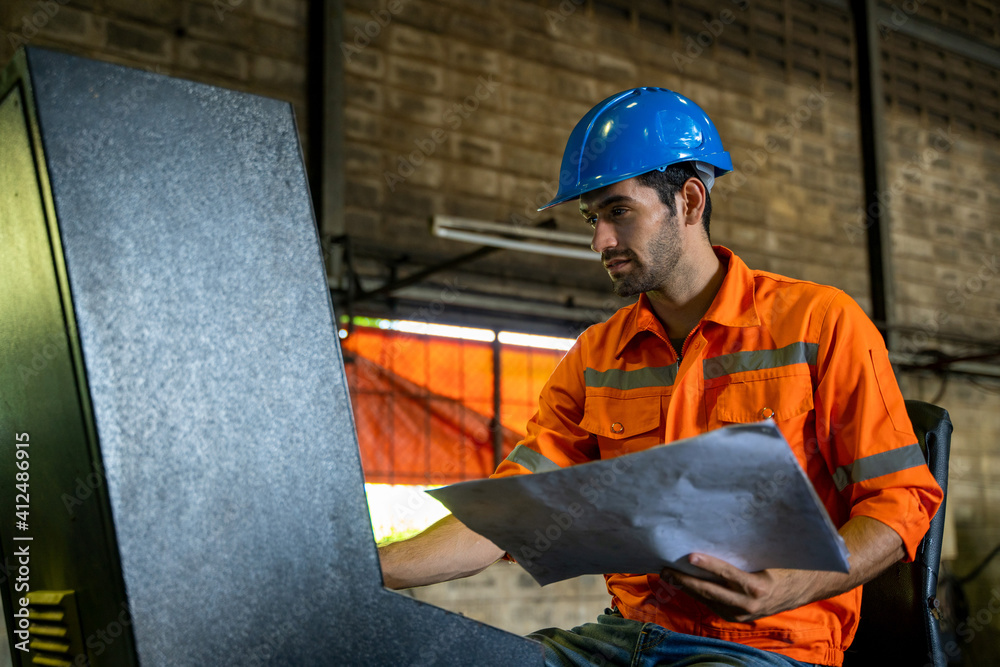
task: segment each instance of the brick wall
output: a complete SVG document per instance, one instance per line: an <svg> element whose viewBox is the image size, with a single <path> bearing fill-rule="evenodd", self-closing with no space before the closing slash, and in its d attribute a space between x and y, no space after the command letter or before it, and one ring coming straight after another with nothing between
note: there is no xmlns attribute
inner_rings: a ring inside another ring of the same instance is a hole
<svg viewBox="0 0 1000 667"><path fill-rule="evenodd" d="M567 206L540 215L533 209L553 195L562 150L571 127L596 100L633 85L659 85L677 89L700 103L717 122L738 169L718 183L714 238L735 248L758 266L826 282L837 281L860 300L868 299L863 249L842 249L838 222L860 189L851 56L852 36L847 14L809 3L769 0L749 11L747 3L725 0L689 4L589 2L533 3L398 2L377 10L378 3L350 0L346 16L342 47L346 61L347 229L363 257L407 256L427 263L468 250L467 245L433 239L427 232L427 218L437 212L526 226L554 214L560 229L587 233L577 213ZM545 283L550 298L558 303L585 290L605 300L607 278L596 264L508 252L478 263L475 271L508 282ZM377 261L362 268L378 274Z"/></svg>
<svg viewBox="0 0 1000 667"><path fill-rule="evenodd" d="M939 350L958 356L981 354L988 350L974 340L1000 342L1000 229L996 218L1000 205L1000 76L996 70L890 31L884 37L888 107L889 161L883 201L889 209L896 296L895 313L898 322L911 328L900 338L900 352ZM914 372L903 375L901 383L905 396L931 401L948 409L955 424L950 472L949 504L958 546L957 558L949 570L965 576L1000 542L1000 517L995 510L1000 486L1000 384L979 379L966 379ZM995 664L1000 653L1000 614L996 614L1000 598L1000 562L995 561L964 588L969 600L970 618L961 626L952 651L961 650L971 665ZM946 8L929 3L920 9L921 17L947 16L949 25L961 24L958 18L988 9L977 3L957 3ZM977 37L995 42L995 20L971 30Z"/></svg>
<svg viewBox="0 0 1000 667"><path fill-rule="evenodd" d="M1000 71L890 32L886 40L887 92L891 103L890 130L890 165L883 200L890 208L897 288L896 315L901 321L933 331L995 332L1000 313L1000 282L994 280L1000 272L1000 236L994 213L1000 208L1000 90Z"/></svg>
<svg viewBox="0 0 1000 667"><path fill-rule="evenodd" d="M469 251L472 246L431 238L426 219L437 212L530 226L549 216L533 211L552 194L562 148L575 121L597 100L635 84L675 88L701 104L716 121L737 168L716 186L713 240L730 246L756 267L839 285L868 308L867 258L857 227L864 224L851 23L846 11L817 0L686 0L627 2L623 0L347 0L340 47L344 62L346 222L363 276L382 280L390 276L389 261L402 272ZM981 350L966 339L997 340L1000 329L1000 233L995 217L1000 204L1000 74L995 70L903 36L897 28L915 16L942 23L994 46L1000 43L995 6L980 0L900 2L896 24L882 30L889 134L888 194L897 321L912 328L900 341L905 350L940 349L953 353ZM0 5L0 61L7 61L15 45L23 41L291 100L306 132L308 18L306 0L147 0L9 0ZM937 401L950 410L956 423L951 498L959 552L952 570L965 574L1000 541L997 489L1000 485L1000 398L990 381L913 372L900 377L906 396ZM499 252L460 274L465 287L589 306L599 316L615 307L599 264ZM510 572L473 583L418 593L468 609L469 597L507 600L515 587L519 602L478 608L497 624L520 631L526 608L544 610L545 599L596 615L603 607L599 585L555 591L521 586ZM1000 618L989 604L1000 585L1000 564L995 563L967 587L973 616L958 644L972 665L993 665L1000 656ZM560 230L587 232L570 206L552 212ZM583 619L574 610L550 623L569 626Z"/></svg>
<svg viewBox="0 0 1000 667"><path fill-rule="evenodd" d="M541 587L519 566L505 562L500 562L469 578L406 591L412 597L520 635L524 635L546 627L570 628L583 623L591 622L611 604L604 577L600 575L587 575Z"/></svg>
<svg viewBox="0 0 1000 667"><path fill-rule="evenodd" d="M970 35L994 47L1000 46L1000 7L988 0L916 0L894 5L890 25L897 25L912 16L917 16L947 27L962 34Z"/></svg>
<svg viewBox="0 0 1000 667"><path fill-rule="evenodd" d="M26 44L53 48L93 58L290 101L294 104L300 130L304 138L308 130L306 109L307 12L308 0L5 0L0 7L0 62L7 63L16 47Z"/></svg>

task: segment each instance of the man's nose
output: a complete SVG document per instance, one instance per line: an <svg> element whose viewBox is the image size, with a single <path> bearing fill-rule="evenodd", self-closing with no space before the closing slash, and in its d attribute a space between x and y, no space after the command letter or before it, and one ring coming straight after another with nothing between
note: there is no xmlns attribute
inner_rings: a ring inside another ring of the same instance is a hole
<svg viewBox="0 0 1000 667"><path fill-rule="evenodd" d="M591 247L595 252L602 253L606 250L616 247L618 244L613 225L605 221L598 219L594 225L593 236Z"/></svg>

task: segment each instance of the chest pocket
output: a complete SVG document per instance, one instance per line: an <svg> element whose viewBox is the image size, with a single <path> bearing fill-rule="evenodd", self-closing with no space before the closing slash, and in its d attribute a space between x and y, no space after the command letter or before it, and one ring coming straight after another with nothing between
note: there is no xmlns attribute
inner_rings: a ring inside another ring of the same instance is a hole
<svg viewBox="0 0 1000 667"><path fill-rule="evenodd" d="M730 383L712 392L716 394L715 406L713 411L715 426L720 426L729 423L749 423L771 418L778 422L786 422L805 415L814 408L812 386L810 376L806 374Z"/></svg>
<svg viewBox="0 0 1000 667"><path fill-rule="evenodd" d="M602 459L648 448L662 442L662 427L661 400L659 396L650 396L630 398L616 398L601 396L588 396L585 402L584 413L580 426L597 436Z"/></svg>

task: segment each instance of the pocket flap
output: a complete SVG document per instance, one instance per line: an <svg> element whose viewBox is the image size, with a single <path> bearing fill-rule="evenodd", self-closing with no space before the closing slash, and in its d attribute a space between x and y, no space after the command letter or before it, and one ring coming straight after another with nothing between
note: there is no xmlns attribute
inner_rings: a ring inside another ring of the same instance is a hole
<svg viewBox="0 0 1000 667"><path fill-rule="evenodd" d="M599 436L614 439L630 438L657 428L660 423L660 396L629 398L598 397L587 397L584 408L584 414L580 424L582 428Z"/></svg>
<svg viewBox="0 0 1000 667"><path fill-rule="evenodd" d="M737 423L752 423L768 418L779 420L785 420L813 409L813 392L809 376L800 376L731 383L721 391L716 406L717 417L721 421Z"/></svg>

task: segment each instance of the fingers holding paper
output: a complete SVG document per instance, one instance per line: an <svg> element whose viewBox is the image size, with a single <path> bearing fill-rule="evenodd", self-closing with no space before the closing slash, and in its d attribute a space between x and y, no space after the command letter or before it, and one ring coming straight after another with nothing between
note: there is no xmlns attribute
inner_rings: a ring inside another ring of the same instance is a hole
<svg viewBox="0 0 1000 667"><path fill-rule="evenodd" d="M753 572L746 572L721 559L700 553L691 554L687 559L690 564L706 572L713 582L666 567L660 576L682 587L687 594L699 600L724 619L739 622L748 622L842 593L868 581L891 564L905 557L901 538L893 529L875 519L865 516L855 516L840 529L850 555L848 572L840 572L774 568Z"/></svg>
<svg viewBox="0 0 1000 667"><path fill-rule="evenodd" d="M701 578L668 568L663 570L662 577L682 587L685 593L700 601L721 617L729 621L748 622L800 606L813 600L813 587L821 573L806 570L770 569L754 572L746 572L720 559L704 554L692 554L688 559L691 564L714 576L715 581Z"/></svg>

